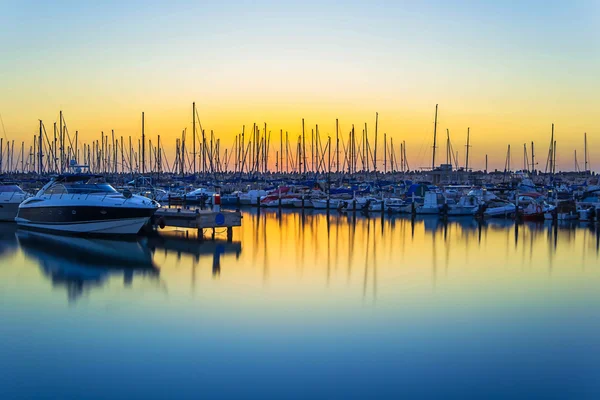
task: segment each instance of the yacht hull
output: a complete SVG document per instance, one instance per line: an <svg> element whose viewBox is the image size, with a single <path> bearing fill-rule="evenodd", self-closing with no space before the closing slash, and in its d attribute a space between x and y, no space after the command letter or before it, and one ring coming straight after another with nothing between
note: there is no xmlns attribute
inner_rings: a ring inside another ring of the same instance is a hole
<svg viewBox="0 0 600 400"><path fill-rule="evenodd" d="M27 220L17 217L16 221L19 227L24 228L52 232L60 232L79 235L84 234L113 235L136 235L148 221L150 217L146 217L130 218L118 220L104 220L88 221L66 222L48 223L50 222L38 222Z"/></svg>
<svg viewBox="0 0 600 400"><path fill-rule="evenodd" d="M0 203L0 221L4 221L5 222L7 221L14 222L17 215L20 203Z"/></svg>

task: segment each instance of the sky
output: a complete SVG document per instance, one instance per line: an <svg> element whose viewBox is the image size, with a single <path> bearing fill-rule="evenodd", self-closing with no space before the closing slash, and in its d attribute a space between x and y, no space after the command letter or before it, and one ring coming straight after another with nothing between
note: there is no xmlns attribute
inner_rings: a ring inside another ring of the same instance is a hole
<svg viewBox="0 0 600 400"><path fill-rule="evenodd" d="M535 141L538 159L545 164L552 122L555 126L558 169L574 169L574 149L583 165L583 134L587 131L591 168L600 170L600 120L597 116L600 86L600 3L596 1L521 1L517 2L461 1L255 1L187 2L117 1L89 2L0 0L0 111L6 137L29 146L41 120L50 131L61 109L71 132L78 130L82 141L98 140L102 131L135 138L141 136L141 111L145 112L146 134L153 138L160 134L169 153L173 151L176 137L192 126L192 102L196 102L201 125L222 139L224 147L231 147L242 126L263 125L277 137L281 128L295 139L301 132L302 117L308 129L318 124L322 137L335 134L335 118L345 139L354 123L359 133L366 122L373 142L375 113L379 113L378 131L398 143L405 140L410 168L430 167L435 105L439 104L438 131L442 136L440 152L444 154L446 128L463 165L467 127L471 129L471 166L482 169L488 153L490 169L503 169L508 145L512 146L512 165L521 167L523 144Z"/></svg>

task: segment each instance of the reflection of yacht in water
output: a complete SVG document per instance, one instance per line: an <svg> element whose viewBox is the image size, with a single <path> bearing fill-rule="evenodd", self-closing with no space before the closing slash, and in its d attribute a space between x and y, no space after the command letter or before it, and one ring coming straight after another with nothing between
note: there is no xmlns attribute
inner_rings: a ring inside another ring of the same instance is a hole
<svg viewBox="0 0 600 400"><path fill-rule="evenodd" d="M44 274L51 279L53 286L66 287L70 299L75 299L85 291L95 286L102 286L109 278L122 276L125 285L129 285L135 276L143 276L158 277L159 271L152 262L152 255L147 247L137 241L118 241L60 236L43 233L19 230L17 234L18 242L26 256L36 259Z"/></svg>
<svg viewBox="0 0 600 400"><path fill-rule="evenodd" d="M2 262L1 259L15 252L18 246L15 234L17 228L15 224L13 223L0 222L0 263Z"/></svg>

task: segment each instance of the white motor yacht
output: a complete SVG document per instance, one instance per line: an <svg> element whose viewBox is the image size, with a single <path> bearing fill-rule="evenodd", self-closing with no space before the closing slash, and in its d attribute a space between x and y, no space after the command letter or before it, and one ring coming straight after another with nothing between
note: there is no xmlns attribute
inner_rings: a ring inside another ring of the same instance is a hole
<svg viewBox="0 0 600 400"><path fill-rule="evenodd" d="M81 174L58 176L45 185L36 195L25 200L19 207L17 216L15 220L20 227L41 230L74 234L98 234L135 235L148 222L159 206L157 202L142 196L133 195L128 190L122 194L118 192L110 185L103 182L101 175Z"/></svg>

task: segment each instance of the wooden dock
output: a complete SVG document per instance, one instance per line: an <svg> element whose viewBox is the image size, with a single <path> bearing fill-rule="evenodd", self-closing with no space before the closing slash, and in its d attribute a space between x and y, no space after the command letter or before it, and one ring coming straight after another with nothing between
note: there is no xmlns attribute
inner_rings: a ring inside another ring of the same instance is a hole
<svg viewBox="0 0 600 400"><path fill-rule="evenodd" d="M233 227L241 227L242 216L240 211L220 210L222 211L204 210L196 209L192 210L181 208L161 208L157 210L152 219L152 225L162 229L166 227L174 227L194 229L198 229L198 240L204 240L203 229L212 229L212 239L214 239L217 228L225 228L227 232L227 240L232 242L233 232Z"/></svg>

